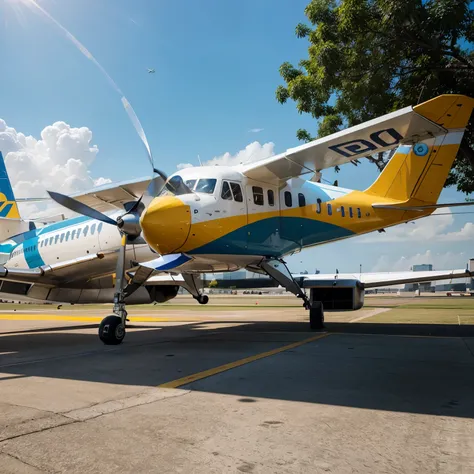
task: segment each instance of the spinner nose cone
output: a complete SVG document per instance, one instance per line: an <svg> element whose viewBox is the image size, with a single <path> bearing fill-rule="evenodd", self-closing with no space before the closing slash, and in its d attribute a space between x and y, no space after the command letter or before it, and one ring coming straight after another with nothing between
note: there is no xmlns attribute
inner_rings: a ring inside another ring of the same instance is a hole
<svg viewBox="0 0 474 474"><path fill-rule="evenodd" d="M191 224L191 218L190 207L182 202L179 198L172 196L163 196L154 199L143 214L140 221L144 237L148 244L160 254L167 254L176 252L183 246L187 239Z"/></svg>

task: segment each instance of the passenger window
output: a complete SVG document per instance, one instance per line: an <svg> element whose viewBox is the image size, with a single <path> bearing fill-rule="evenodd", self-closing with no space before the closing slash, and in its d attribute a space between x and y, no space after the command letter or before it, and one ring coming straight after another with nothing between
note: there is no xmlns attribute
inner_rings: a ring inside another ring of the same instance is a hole
<svg viewBox="0 0 474 474"><path fill-rule="evenodd" d="M264 201L263 188L255 186L252 187L252 188L254 203L257 205L263 206L264 205Z"/></svg>
<svg viewBox="0 0 474 474"><path fill-rule="evenodd" d="M65 240L68 241L70 237L70 231L67 231L66 234Z"/></svg>
<svg viewBox="0 0 474 474"><path fill-rule="evenodd" d="M237 202L243 202L243 197L241 188L239 184L237 183L233 183L231 182L230 184L234 199Z"/></svg>
<svg viewBox="0 0 474 474"><path fill-rule="evenodd" d="M100 233L103 227L103 223L100 223L97 228L97 232Z"/></svg>
<svg viewBox="0 0 474 474"><path fill-rule="evenodd" d="M49 245L52 245L53 243L54 237L50 237L49 241Z"/></svg>
<svg viewBox="0 0 474 474"><path fill-rule="evenodd" d="M285 191L284 195L284 199L286 207L292 207L292 196L291 192L287 191Z"/></svg>
<svg viewBox="0 0 474 474"><path fill-rule="evenodd" d="M268 190L267 192L268 202L269 206L274 206L274 194L273 190Z"/></svg>
<svg viewBox="0 0 474 474"><path fill-rule="evenodd" d="M357 208L357 214L358 218L361 218L361 209L359 208Z"/></svg>
<svg viewBox="0 0 474 474"><path fill-rule="evenodd" d="M198 192L212 194L214 193L215 188L217 180L215 179L200 179L197 184L196 187L195 191Z"/></svg>
<svg viewBox="0 0 474 474"><path fill-rule="evenodd" d="M352 207L349 207L349 214L350 218L353 218L353 211Z"/></svg>
<svg viewBox="0 0 474 474"><path fill-rule="evenodd" d="M85 226L83 232L85 237L86 237L89 229L89 226Z"/></svg>
<svg viewBox="0 0 474 474"><path fill-rule="evenodd" d="M74 240L76 235L76 230L74 230L76 229L72 230L71 235L71 240Z"/></svg>
<svg viewBox="0 0 474 474"><path fill-rule="evenodd" d="M341 212L341 216L344 217L345 217L345 210L344 206L341 206L340 210Z"/></svg>
<svg viewBox="0 0 474 474"><path fill-rule="evenodd" d="M222 199L227 200L232 200L232 196L230 187L228 182L226 181L223 182L223 183L221 195Z"/></svg>
<svg viewBox="0 0 474 474"><path fill-rule="evenodd" d="M92 224L91 227L91 235L94 235L96 228L96 224Z"/></svg>
<svg viewBox="0 0 474 474"><path fill-rule="evenodd" d="M331 204L327 204L327 211L329 216L333 215L332 214L332 206Z"/></svg>
<svg viewBox="0 0 474 474"><path fill-rule="evenodd" d="M57 244L59 240L60 235L58 233L55 237L55 244Z"/></svg>
<svg viewBox="0 0 474 474"><path fill-rule="evenodd" d="M318 198L317 200L316 207L316 211L319 215L321 212L321 203L322 203L321 199Z"/></svg>
<svg viewBox="0 0 474 474"><path fill-rule="evenodd" d="M298 199L299 207L305 207L306 203L304 194L300 193L298 193Z"/></svg>
<svg viewBox="0 0 474 474"><path fill-rule="evenodd" d="M189 180L185 181L186 186L190 189L193 190L194 187L197 180L195 179L191 179L193 180Z"/></svg>

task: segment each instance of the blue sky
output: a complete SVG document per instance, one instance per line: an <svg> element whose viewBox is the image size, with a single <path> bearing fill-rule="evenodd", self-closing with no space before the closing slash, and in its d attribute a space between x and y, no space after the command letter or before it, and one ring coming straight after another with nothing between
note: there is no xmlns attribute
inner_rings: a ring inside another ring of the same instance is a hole
<svg viewBox="0 0 474 474"><path fill-rule="evenodd" d="M257 139L261 144L273 141L275 153L296 145L295 131L299 128L316 129L316 123L310 116L297 114L294 104L280 105L275 98L275 88L282 83L278 71L280 64L285 61L296 63L307 54L307 41L295 38L294 29L298 22L305 21L304 9L309 0L242 0L235 2L218 0L184 1L158 0L39 0L39 4L45 8L87 47L117 83L133 106L147 134L157 166L169 173L174 172L178 163L197 163L197 154L205 161L229 151L233 155ZM15 0L0 0L0 63L3 67L0 83L0 118L19 132L39 138L41 130L57 121L64 121L74 127L88 127L93 133L92 143L98 146L99 152L90 167L91 176L110 178L115 181L148 175L150 171L144 150L120 103L120 97L92 62L86 59L58 29L43 17L25 8L14 12ZM289 259L294 270L321 268L325 270L356 271L362 259L366 269L388 270L431 259L439 267L460 266L467 258L472 243L464 235L445 237L449 233L458 232L472 220L470 215L446 217L434 234L431 224L413 240L403 241L381 235L380 242L356 243L357 239L309 250ZM377 175L376 168L368 164L356 168L347 164L337 177L341 186L362 189L369 185ZM465 199L453 190L446 190L441 197L445 201L457 201ZM330 181L335 180L333 171L326 171L323 176ZM156 69L156 74L147 74L148 67ZM264 129L256 134L249 129ZM429 218L437 222L443 217Z"/></svg>

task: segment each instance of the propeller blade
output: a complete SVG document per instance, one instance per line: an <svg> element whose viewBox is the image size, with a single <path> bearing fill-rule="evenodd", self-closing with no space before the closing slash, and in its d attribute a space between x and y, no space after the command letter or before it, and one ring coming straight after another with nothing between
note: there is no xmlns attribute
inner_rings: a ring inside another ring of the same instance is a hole
<svg viewBox="0 0 474 474"><path fill-rule="evenodd" d="M59 204L75 212L80 214L100 221L112 225L117 226L117 222L111 218L104 214L74 199L68 196L55 192L51 191L47 191L51 198Z"/></svg>

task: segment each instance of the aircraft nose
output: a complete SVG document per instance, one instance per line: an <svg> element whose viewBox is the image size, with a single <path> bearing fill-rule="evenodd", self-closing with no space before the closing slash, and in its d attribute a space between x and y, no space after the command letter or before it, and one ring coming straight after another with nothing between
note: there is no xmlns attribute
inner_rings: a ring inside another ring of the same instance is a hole
<svg viewBox="0 0 474 474"><path fill-rule="evenodd" d="M191 218L190 207L182 202L179 198L172 196L163 196L154 199L142 215L140 221L144 237L150 246L156 251L161 254L167 254L176 252L183 246L187 239L191 224Z"/></svg>

